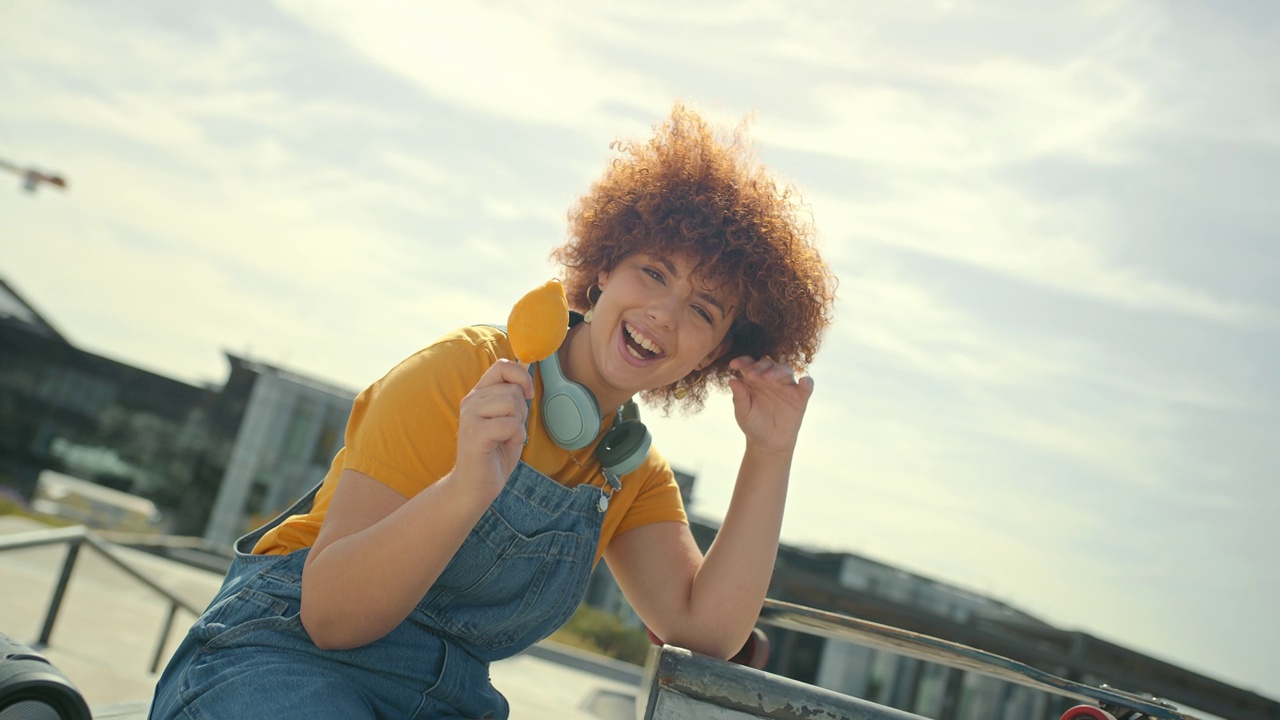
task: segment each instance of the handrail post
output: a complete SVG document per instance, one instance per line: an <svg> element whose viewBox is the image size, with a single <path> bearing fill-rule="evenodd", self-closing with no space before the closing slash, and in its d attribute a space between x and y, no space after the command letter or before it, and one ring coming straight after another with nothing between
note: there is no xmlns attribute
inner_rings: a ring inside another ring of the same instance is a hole
<svg viewBox="0 0 1280 720"><path fill-rule="evenodd" d="M81 545L79 539L68 542L67 554L62 567L60 576L54 591L37 644L38 648L48 647L53 627L64 597Z"/></svg>
<svg viewBox="0 0 1280 720"><path fill-rule="evenodd" d="M169 607L168 614L161 632L152 663L149 671L154 674L158 669L176 614L179 608L177 603L171 601Z"/></svg>

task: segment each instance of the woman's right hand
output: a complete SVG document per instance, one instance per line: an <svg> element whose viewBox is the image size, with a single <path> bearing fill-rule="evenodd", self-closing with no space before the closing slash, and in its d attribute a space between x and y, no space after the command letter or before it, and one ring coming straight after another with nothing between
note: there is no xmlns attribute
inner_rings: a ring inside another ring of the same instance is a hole
<svg viewBox="0 0 1280 720"><path fill-rule="evenodd" d="M499 359L487 370L474 387L461 401L457 453L455 470L476 484L475 490L486 493L486 502L492 501L500 492L517 464L527 436L526 425L529 401L533 396L533 384L529 371L514 361Z"/></svg>
<svg viewBox="0 0 1280 720"><path fill-rule="evenodd" d="M533 386L528 370L511 361L499 360L485 372L459 405L456 459L452 471L410 497L375 478L350 468L343 469L320 532L306 560L302 583L302 622L313 643L328 650L359 647L385 636L409 615L447 566L487 508L500 493L520 457L526 435L525 424Z"/></svg>

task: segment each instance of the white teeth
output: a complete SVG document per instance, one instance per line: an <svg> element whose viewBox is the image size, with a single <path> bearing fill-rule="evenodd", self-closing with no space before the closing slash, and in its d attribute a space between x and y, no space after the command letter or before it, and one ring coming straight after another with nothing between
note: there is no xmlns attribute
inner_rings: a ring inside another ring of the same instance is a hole
<svg viewBox="0 0 1280 720"><path fill-rule="evenodd" d="M637 344L655 354L660 354L662 351L657 345L646 337L640 334L629 324L625 324L626 331L629 335ZM642 357L632 349L632 354L639 358Z"/></svg>

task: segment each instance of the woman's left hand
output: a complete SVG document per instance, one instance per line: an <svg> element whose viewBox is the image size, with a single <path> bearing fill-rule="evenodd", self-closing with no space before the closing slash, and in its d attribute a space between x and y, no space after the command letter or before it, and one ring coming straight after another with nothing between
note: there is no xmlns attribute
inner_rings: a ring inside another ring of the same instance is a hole
<svg viewBox="0 0 1280 720"><path fill-rule="evenodd" d="M808 376L797 379L794 368L784 363L777 363L767 357L755 361L750 356L740 356L730 362L729 367L740 375L729 381L737 421L746 438L748 445L763 450L787 453L793 452L806 407L814 388L814 380Z"/></svg>

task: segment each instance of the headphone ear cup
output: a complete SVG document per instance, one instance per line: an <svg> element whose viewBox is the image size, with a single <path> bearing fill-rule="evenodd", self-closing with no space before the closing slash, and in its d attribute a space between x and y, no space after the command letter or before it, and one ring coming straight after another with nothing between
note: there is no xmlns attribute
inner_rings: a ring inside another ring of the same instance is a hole
<svg viewBox="0 0 1280 720"><path fill-rule="evenodd" d="M566 450L576 450L587 446L598 436L601 418L596 401L590 393L577 385L567 384L552 389L544 388L544 398L542 406L545 427L556 443Z"/></svg>
<svg viewBox="0 0 1280 720"><path fill-rule="evenodd" d="M617 424L606 433L597 447L596 454L604 469L618 476L626 475L639 467L647 456L652 440L647 428L638 420L626 420Z"/></svg>
<svg viewBox="0 0 1280 720"><path fill-rule="evenodd" d="M581 449L590 443L598 436L602 418L597 401L592 393L581 385L567 379L561 371L557 355L554 353L537 364L542 371L543 387L542 412L544 425L556 444L567 450Z"/></svg>
<svg viewBox="0 0 1280 720"><path fill-rule="evenodd" d="M556 444L568 451L584 448L598 437L602 418L596 398L587 388L566 378L561 371L557 355L553 354L538 363L543 380L542 423ZM651 445L651 436L638 418L638 407L630 400L620 408L618 420L598 443L595 453L604 470L619 476L632 472L642 464Z"/></svg>

